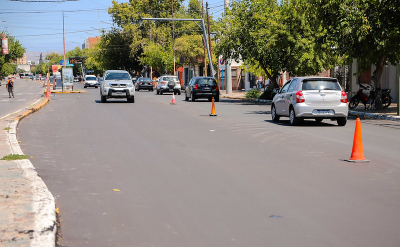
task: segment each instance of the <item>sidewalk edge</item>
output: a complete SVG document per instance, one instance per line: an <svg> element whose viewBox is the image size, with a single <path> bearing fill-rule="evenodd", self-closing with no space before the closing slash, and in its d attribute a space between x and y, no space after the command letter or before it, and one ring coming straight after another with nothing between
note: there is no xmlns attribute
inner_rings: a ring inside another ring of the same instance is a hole
<svg viewBox="0 0 400 247"><path fill-rule="evenodd" d="M375 119L387 120L394 121L400 121L400 116L395 116L382 114L374 113L361 112L357 111L349 110L349 116L354 116L365 117Z"/></svg>
<svg viewBox="0 0 400 247"><path fill-rule="evenodd" d="M16 161L23 171L26 178L30 183L33 193L33 201L32 206L35 213L35 227L33 230L33 237L30 246L34 247L45 246L55 246L56 232L57 232L55 208L55 201L53 196L37 172L30 160L26 159ZM17 136L17 127L21 119L22 119L32 113L36 112L50 101L46 98L45 100L36 106L16 117L14 119L10 124L10 129L7 135L11 150L13 154L19 154L24 155L18 143Z"/></svg>

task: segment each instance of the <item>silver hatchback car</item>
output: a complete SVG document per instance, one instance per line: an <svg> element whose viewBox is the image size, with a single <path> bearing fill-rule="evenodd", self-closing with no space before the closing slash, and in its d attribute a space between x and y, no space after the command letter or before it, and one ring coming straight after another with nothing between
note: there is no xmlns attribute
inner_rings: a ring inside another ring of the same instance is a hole
<svg viewBox="0 0 400 247"><path fill-rule="evenodd" d="M283 116L285 117L289 117L291 125L298 125L305 119L314 119L319 122L326 119L336 120L339 126L344 126L347 122L348 111L347 98L347 94L341 88L336 78L318 77L296 77L287 81L275 96L271 105L271 110L272 120L276 122Z"/></svg>

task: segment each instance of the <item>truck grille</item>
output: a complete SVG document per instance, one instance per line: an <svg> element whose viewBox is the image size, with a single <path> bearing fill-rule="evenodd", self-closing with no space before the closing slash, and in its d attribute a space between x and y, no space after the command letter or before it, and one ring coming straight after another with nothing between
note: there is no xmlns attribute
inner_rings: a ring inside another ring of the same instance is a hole
<svg viewBox="0 0 400 247"><path fill-rule="evenodd" d="M111 84L111 87L116 88L126 88L126 84Z"/></svg>

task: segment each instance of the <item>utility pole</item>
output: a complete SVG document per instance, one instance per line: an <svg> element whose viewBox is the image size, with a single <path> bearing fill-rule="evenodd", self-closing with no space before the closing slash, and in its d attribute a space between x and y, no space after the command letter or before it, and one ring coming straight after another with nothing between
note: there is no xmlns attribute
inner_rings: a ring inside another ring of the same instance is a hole
<svg viewBox="0 0 400 247"><path fill-rule="evenodd" d="M208 37L209 47L211 55L211 60L212 58L212 54L211 49L212 51L211 47L212 49L211 45L210 30L209 16L208 11L209 10L208 6L208 2L206 2L206 13L207 17L208 33ZM211 77L214 77L214 75L211 75ZM209 66L213 66L212 64Z"/></svg>
<svg viewBox="0 0 400 247"><path fill-rule="evenodd" d="M206 46L204 38L203 37L203 41L204 55L204 67L205 77L207 77L207 65L206 60L207 62L206 57ZM204 21L204 9L203 0L202 1L202 18Z"/></svg>
<svg viewBox="0 0 400 247"><path fill-rule="evenodd" d="M172 21L173 27L173 33L172 31L173 37L173 58L174 62L173 67L173 72L174 70L173 74L176 75L175 68L175 44L174 29L174 21ZM174 14L173 5L174 0L172 0L172 18L174 18Z"/></svg>
<svg viewBox="0 0 400 247"><path fill-rule="evenodd" d="M231 59L229 58L227 58L225 63L226 65L226 93L228 94L232 93L232 84L231 67ZM226 10L229 6L229 0L224 0L224 3L225 13L226 15Z"/></svg>
<svg viewBox="0 0 400 247"><path fill-rule="evenodd" d="M149 42L151 42L151 24L149 19ZM149 0L146 2L148 6L149 15L151 16L150 12L150 8L149 3L150 0ZM152 66L150 66L150 76L149 76L152 81Z"/></svg>
<svg viewBox="0 0 400 247"><path fill-rule="evenodd" d="M63 13L63 39L64 53L64 68L66 68L66 64L65 53L65 33L64 18L64 11Z"/></svg>

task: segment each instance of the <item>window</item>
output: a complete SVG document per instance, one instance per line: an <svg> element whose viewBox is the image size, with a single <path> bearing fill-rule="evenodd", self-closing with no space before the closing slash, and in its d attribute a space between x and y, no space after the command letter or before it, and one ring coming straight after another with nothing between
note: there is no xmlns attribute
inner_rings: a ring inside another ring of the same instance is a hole
<svg viewBox="0 0 400 247"><path fill-rule="evenodd" d="M215 80L214 79L206 78L200 78L202 79L198 79L196 82L196 84L201 85L213 86L217 86L217 84Z"/></svg>
<svg viewBox="0 0 400 247"><path fill-rule="evenodd" d="M231 69L231 77L232 79L236 79L237 77L237 69L235 68L236 69Z"/></svg>
<svg viewBox="0 0 400 247"><path fill-rule="evenodd" d="M288 90L290 83L290 81L288 81L282 88L280 92L281 93L286 93Z"/></svg>
<svg viewBox="0 0 400 247"><path fill-rule="evenodd" d="M298 82L297 78L296 80L295 78L291 83L288 89L288 92L292 92L296 89Z"/></svg>
<svg viewBox="0 0 400 247"><path fill-rule="evenodd" d="M341 91L341 89L337 81L333 80L325 80L321 79L315 80L304 80L302 86L302 90L336 90Z"/></svg>
<svg viewBox="0 0 400 247"><path fill-rule="evenodd" d="M106 76L105 80L130 80L130 77L128 73L107 73Z"/></svg>

